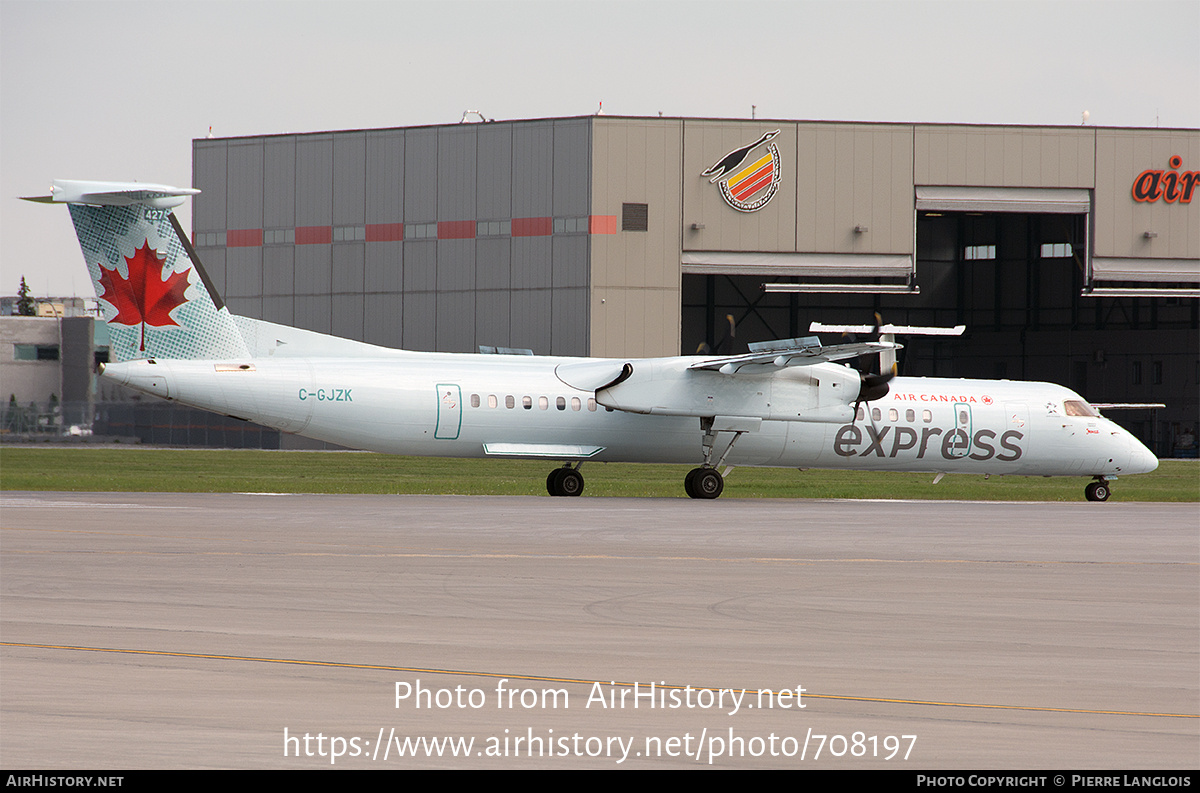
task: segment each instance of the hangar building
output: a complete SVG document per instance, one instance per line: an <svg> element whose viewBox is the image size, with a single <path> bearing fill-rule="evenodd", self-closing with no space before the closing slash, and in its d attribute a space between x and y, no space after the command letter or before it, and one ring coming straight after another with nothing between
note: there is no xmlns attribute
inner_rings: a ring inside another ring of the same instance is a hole
<svg viewBox="0 0 1200 793"><path fill-rule="evenodd" d="M908 338L901 374L1046 380L1070 386L1094 402L1165 402L1166 410L1115 415L1165 457L1172 453L1174 436L1196 425L1200 374L1200 129L1037 127L589 116L579 117L194 140L193 236L198 250L233 312L383 345L416 350L475 351L482 345L532 349L539 354L629 357L743 351L747 342L806 335L810 321L870 324L874 310L896 325L968 325L964 338Z"/></svg>

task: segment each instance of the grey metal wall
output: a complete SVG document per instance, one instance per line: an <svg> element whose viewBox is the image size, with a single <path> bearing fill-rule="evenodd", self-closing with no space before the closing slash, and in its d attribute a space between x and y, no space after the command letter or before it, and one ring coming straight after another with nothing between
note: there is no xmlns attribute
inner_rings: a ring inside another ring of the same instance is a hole
<svg viewBox="0 0 1200 793"><path fill-rule="evenodd" d="M194 185L203 191L195 200L193 235L201 256L233 312L383 345L418 350L474 351L480 344L525 347L547 354L583 355L588 353L589 234L591 125L585 118L194 141Z"/></svg>

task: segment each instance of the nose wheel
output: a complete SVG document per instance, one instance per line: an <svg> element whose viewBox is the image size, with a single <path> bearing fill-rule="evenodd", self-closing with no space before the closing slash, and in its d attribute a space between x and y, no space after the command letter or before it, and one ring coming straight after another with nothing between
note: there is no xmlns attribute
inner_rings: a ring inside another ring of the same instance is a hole
<svg viewBox="0 0 1200 793"><path fill-rule="evenodd" d="M1085 496L1088 501L1096 501L1100 502L1107 501L1111 493L1111 491L1107 481L1103 480L1098 480L1087 485L1085 489Z"/></svg>
<svg viewBox="0 0 1200 793"><path fill-rule="evenodd" d="M555 469L548 475L546 484L548 493L552 496L579 496L584 488L584 480L578 469L567 466Z"/></svg>
<svg viewBox="0 0 1200 793"><path fill-rule="evenodd" d="M718 470L708 467L699 467L690 471L685 478L685 491L689 497L697 499L715 499L721 495L724 485L723 478Z"/></svg>

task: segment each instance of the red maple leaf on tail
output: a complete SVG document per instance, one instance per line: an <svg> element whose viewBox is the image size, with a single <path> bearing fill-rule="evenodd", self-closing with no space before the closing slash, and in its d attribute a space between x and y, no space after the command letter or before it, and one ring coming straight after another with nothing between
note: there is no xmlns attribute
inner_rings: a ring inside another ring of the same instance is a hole
<svg viewBox="0 0 1200 793"><path fill-rule="evenodd" d="M160 257L157 251L152 250L147 239L144 246L136 251L132 257L126 257L129 275L127 279L122 277L116 268L108 269L100 263L100 283L104 290L100 298L112 304L119 313L109 322L130 326L142 324L141 351L145 351L145 328L147 324L157 327L180 326L168 313L186 302L184 293L189 285L186 271L173 273L163 280L164 256Z"/></svg>

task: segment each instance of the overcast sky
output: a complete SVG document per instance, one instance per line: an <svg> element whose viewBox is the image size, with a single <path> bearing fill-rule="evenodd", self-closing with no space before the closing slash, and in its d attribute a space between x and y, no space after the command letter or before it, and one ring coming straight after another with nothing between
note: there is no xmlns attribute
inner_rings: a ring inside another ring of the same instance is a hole
<svg viewBox="0 0 1200 793"><path fill-rule="evenodd" d="M19 202L16 196L48 193L51 178L146 181L190 186L192 140L212 132L216 137L457 122L468 108L500 120L591 114L602 100L609 114L748 118L754 104L759 118L834 120L1079 125L1084 109L1098 126L1200 127L1200 2L1138 2L938 2L743 2L661 1L295 2L0 0L0 294L14 294L23 274L36 295L93 295L65 208ZM187 207L179 212L184 228L191 228Z"/></svg>

